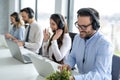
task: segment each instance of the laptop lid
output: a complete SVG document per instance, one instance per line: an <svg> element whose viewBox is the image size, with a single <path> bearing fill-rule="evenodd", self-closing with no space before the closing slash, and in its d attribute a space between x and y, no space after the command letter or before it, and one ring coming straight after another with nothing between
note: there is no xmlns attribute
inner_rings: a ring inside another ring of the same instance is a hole
<svg viewBox="0 0 120 80"><path fill-rule="evenodd" d="M1 34L0 35L0 48L7 48L8 47L6 41L5 40L5 36Z"/></svg>
<svg viewBox="0 0 120 80"><path fill-rule="evenodd" d="M40 76L45 77L54 72L57 70L58 70L58 65L60 65L46 58L39 55L40 56L36 55L30 55L30 57L32 61L32 62Z"/></svg>
<svg viewBox="0 0 120 80"><path fill-rule="evenodd" d="M6 39L6 41L10 50L11 53L14 58L24 63L30 63L31 61L32 60L28 61L25 60L23 55L22 52L21 52L19 47L17 43L13 42L12 40Z"/></svg>

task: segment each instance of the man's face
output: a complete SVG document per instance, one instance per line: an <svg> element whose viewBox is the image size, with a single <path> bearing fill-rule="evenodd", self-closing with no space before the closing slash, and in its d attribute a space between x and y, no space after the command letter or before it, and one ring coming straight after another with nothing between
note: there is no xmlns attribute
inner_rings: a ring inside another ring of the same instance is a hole
<svg viewBox="0 0 120 80"><path fill-rule="evenodd" d="M22 13L21 11L21 14L22 18L25 23L28 23L29 20L28 13L27 13L23 11Z"/></svg>
<svg viewBox="0 0 120 80"><path fill-rule="evenodd" d="M86 39L90 38L95 32L95 30L93 30L92 25L90 18L90 16L80 16L78 17L77 26L78 28L80 33L80 37Z"/></svg>

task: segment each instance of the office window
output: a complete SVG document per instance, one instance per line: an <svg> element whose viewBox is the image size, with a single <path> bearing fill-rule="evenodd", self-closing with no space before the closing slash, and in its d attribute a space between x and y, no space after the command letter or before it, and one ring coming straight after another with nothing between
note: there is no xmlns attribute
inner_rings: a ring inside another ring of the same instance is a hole
<svg viewBox="0 0 120 80"><path fill-rule="evenodd" d="M35 13L35 1L37 0L21 0L21 9L26 8L24 7L29 7L33 9Z"/></svg>
<svg viewBox="0 0 120 80"><path fill-rule="evenodd" d="M50 27L49 24L49 19L51 14L55 13L55 0L49 0L51 1L45 0L38 0L38 3L37 6L38 4L37 8L38 6L37 11L38 16L37 14L37 19L39 23L43 29L46 28Z"/></svg>
<svg viewBox="0 0 120 80"><path fill-rule="evenodd" d="M94 8L99 12L100 16L100 22L101 26L100 31L104 34L105 34L108 39L111 40L114 46L115 50L120 51L120 41L119 43L120 39L119 37L120 33L120 15L119 4L119 0L74 0L74 5L73 3L74 7L74 11L73 16L74 16L73 20L73 24L72 27L73 25L73 30L71 31L76 32L78 32L78 30L75 26L74 23L77 19L77 11L81 8L86 7L90 7Z"/></svg>

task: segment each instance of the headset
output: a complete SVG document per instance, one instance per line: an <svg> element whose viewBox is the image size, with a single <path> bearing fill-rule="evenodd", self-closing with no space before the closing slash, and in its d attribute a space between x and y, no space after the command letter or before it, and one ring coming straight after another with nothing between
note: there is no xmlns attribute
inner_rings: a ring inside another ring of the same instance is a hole
<svg viewBox="0 0 120 80"><path fill-rule="evenodd" d="M58 25L59 30L60 29L64 29L65 24L61 14L57 14L60 19L60 21Z"/></svg>
<svg viewBox="0 0 120 80"><path fill-rule="evenodd" d="M28 13L28 17L31 18L35 17L34 16L34 12L33 9L32 9L29 7L22 9L20 12L26 11L24 12Z"/></svg>
<svg viewBox="0 0 120 80"><path fill-rule="evenodd" d="M99 19L99 15L97 11L92 8L83 8L77 11L79 12L77 12L78 16L79 16L81 12L86 12L90 14L92 18L93 22L92 21L92 26L94 30L98 30L100 27ZM97 16L97 14L98 14L98 15Z"/></svg>
<svg viewBox="0 0 120 80"><path fill-rule="evenodd" d="M28 13L28 17L31 18L35 17L34 16L34 11L29 7L26 8L26 9Z"/></svg>
<svg viewBox="0 0 120 80"><path fill-rule="evenodd" d="M16 22L20 22L20 18L18 13L17 12L15 19Z"/></svg>
<svg viewBox="0 0 120 80"><path fill-rule="evenodd" d="M16 22L19 22L20 20L19 14L16 12L15 12L10 15L14 17Z"/></svg>

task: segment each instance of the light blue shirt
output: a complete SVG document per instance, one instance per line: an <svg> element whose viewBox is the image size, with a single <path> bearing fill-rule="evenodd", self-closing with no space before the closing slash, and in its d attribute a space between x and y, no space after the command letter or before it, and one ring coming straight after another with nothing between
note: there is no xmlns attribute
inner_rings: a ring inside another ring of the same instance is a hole
<svg viewBox="0 0 120 80"><path fill-rule="evenodd" d="M11 31L10 29L10 34L16 38L16 39L24 41L22 40L24 40L25 32L25 27L22 26L18 28L14 27L12 27Z"/></svg>
<svg viewBox="0 0 120 80"><path fill-rule="evenodd" d="M84 39L80 38L80 35L79 34L75 36L73 43L72 50L69 56L68 57L68 61L67 59L66 64L69 64L71 68L75 66L76 63L80 74L78 75L74 75L75 79L76 80L111 80L111 73L112 63L113 49L109 41L108 42L106 38L105 40L105 38L101 33L97 32L90 38L91 39L86 40L86 43ZM83 57L85 61L84 62L83 64Z"/></svg>

